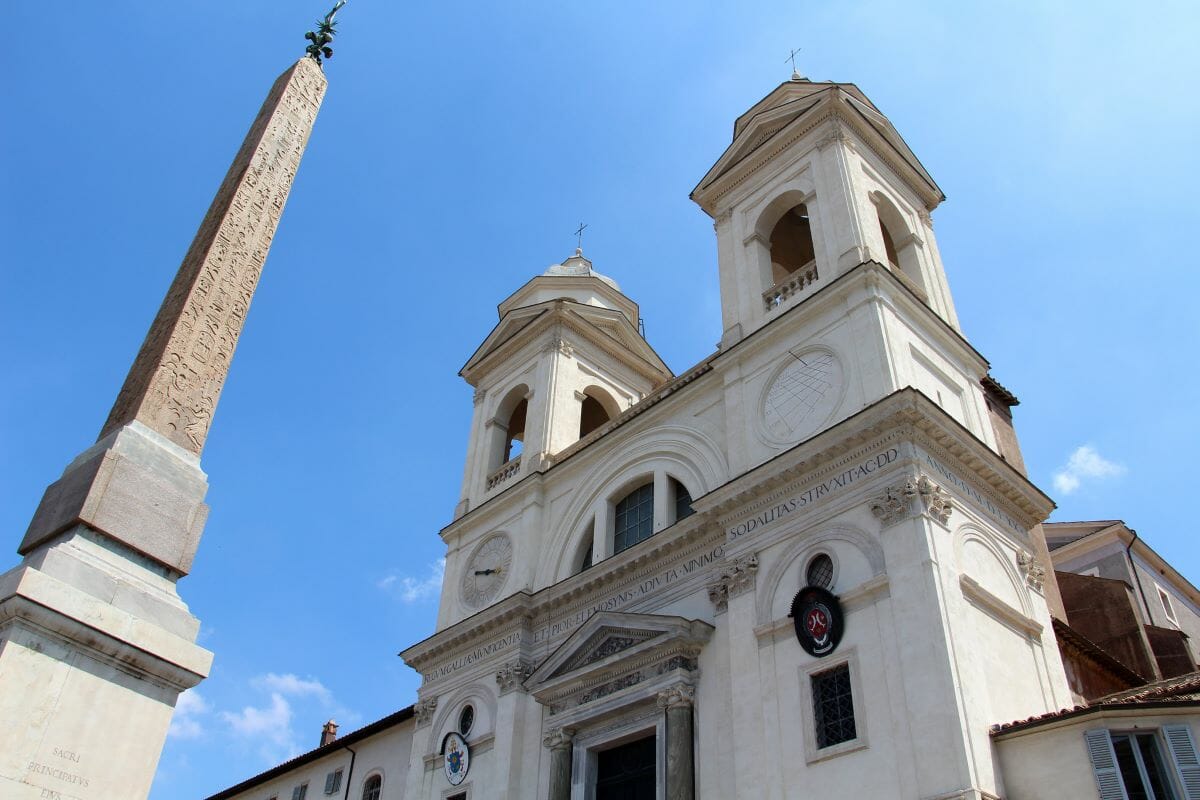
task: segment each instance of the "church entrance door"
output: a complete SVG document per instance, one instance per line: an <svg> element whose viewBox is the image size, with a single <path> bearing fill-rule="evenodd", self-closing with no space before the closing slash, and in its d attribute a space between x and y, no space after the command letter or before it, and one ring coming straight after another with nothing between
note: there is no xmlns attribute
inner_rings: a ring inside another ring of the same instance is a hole
<svg viewBox="0 0 1200 800"><path fill-rule="evenodd" d="M596 800L654 800L656 793L655 781L656 767L656 738L651 736L598 753L596 795Z"/></svg>

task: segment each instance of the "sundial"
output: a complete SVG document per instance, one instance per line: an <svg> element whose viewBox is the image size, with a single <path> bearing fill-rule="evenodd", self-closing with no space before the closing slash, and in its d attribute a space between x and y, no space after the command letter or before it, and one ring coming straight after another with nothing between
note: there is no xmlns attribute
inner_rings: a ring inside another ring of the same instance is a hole
<svg viewBox="0 0 1200 800"><path fill-rule="evenodd" d="M765 426L770 435L779 440L792 441L803 435L822 422L831 410L840 393L842 378L841 364L834 354L825 350L810 350L802 353L789 353L789 360L768 387L763 402L763 417Z"/></svg>

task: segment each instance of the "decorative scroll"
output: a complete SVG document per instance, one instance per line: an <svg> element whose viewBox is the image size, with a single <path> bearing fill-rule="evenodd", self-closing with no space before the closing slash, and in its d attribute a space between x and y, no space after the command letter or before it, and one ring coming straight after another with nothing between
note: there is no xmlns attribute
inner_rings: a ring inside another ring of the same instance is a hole
<svg viewBox="0 0 1200 800"><path fill-rule="evenodd" d="M543 744L547 749L554 750L562 750L570 748L575 735L575 730L570 728L557 728L548 733L543 740Z"/></svg>
<svg viewBox="0 0 1200 800"><path fill-rule="evenodd" d="M99 438L137 420L193 454L200 454L269 249L327 85L319 67L312 59L303 58L276 81L232 164L191 245L123 385Z"/></svg>

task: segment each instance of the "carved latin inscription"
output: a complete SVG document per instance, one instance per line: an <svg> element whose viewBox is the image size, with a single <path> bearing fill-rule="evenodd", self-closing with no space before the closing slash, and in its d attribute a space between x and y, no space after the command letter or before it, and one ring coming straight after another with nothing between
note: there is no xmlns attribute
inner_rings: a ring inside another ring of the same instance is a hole
<svg viewBox="0 0 1200 800"><path fill-rule="evenodd" d="M276 81L211 205L151 327L102 430L100 439L136 419L192 453L200 454L254 291L326 88L326 81L315 61L304 57Z"/></svg>

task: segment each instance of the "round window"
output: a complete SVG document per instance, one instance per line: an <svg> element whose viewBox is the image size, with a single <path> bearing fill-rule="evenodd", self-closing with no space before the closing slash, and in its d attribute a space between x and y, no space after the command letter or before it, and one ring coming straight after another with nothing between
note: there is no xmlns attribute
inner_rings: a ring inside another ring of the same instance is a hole
<svg viewBox="0 0 1200 800"><path fill-rule="evenodd" d="M458 732L465 738L470 732L473 725L475 713L472 705L468 704L462 710L459 717Z"/></svg>
<svg viewBox="0 0 1200 800"><path fill-rule="evenodd" d="M833 581L833 563L831 557L823 553L814 557L809 563L806 574L807 585L824 589L831 589Z"/></svg>

